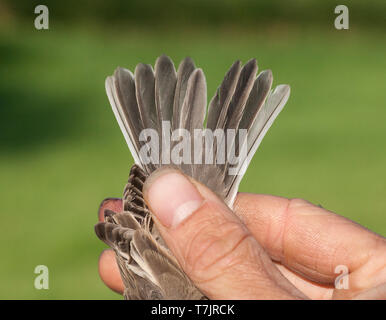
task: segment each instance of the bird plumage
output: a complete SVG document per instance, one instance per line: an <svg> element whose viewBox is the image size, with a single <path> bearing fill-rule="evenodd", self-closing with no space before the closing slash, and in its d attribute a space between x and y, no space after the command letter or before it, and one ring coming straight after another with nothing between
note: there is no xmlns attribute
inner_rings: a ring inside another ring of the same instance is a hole
<svg viewBox="0 0 386 320"><path fill-rule="evenodd" d="M114 250L125 289L124 295L125 299L202 299L206 298L194 285L181 269L160 235L152 219L152 215L144 202L142 190L146 178L159 167L165 165L162 159L170 159L172 149L184 139L172 140L168 149L163 142L174 131L188 133L193 140L195 129L204 129L205 114L208 114L205 128L213 131L233 129L237 134L224 143L228 137L225 132L220 141L238 151L238 158L227 150L225 156L217 143L211 144L204 141L196 156L192 143L188 145L191 162L185 164L183 160L173 165L188 175L212 189L231 209L241 180L262 139L288 99L290 90L288 85L279 85L275 90L271 90L273 77L270 70L263 71L256 78L257 64L255 59L251 59L242 67L240 61L236 61L228 71L206 110L207 96L206 81L203 71L195 66L191 58L183 59L176 72L173 62L164 54L156 60L154 71L150 65L142 64L137 65L134 76L128 69L118 68L114 74L106 79L106 91L115 116L135 161L135 165L131 168L128 182L123 193L123 207L121 212L105 211L104 220L95 226L96 235ZM140 138L143 129L153 129L158 135L157 143L161 157L157 159L151 153L150 160L146 158L151 148L147 142ZM229 174L229 169L237 158L239 162L235 174ZM213 163L205 163L206 155L213 154ZM243 140L239 133L239 129L245 129L247 133ZM217 155L223 156L225 161L221 163L216 163ZM171 126L165 132L163 125L167 120ZM242 154L240 150L242 146L246 146L246 153ZM201 163L193 163L197 156Z"/></svg>

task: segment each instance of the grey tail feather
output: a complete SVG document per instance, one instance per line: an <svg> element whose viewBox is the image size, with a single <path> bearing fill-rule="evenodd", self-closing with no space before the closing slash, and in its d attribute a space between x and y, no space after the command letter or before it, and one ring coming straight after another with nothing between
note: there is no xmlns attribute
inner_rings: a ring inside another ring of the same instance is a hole
<svg viewBox="0 0 386 320"><path fill-rule="evenodd" d="M140 114L140 118L142 122L143 128L149 128L157 130L159 129L158 115L155 103L155 78L153 70L151 66L147 64L139 63L135 70L135 80L136 96Z"/></svg>
<svg viewBox="0 0 386 320"><path fill-rule="evenodd" d="M255 59L251 59L245 64L240 73L236 88L230 104L226 114L225 124L225 128L230 129L236 129L239 123L244 112L245 106L249 96L254 83L255 77L257 70L257 63Z"/></svg>
<svg viewBox="0 0 386 320"><path fill-rule="evenodd" d="M135 92L135 85L133 76L130 71L122 68L117 68L113 76L107 77L105 85L107 94L115 116L135 161L139 165L142 163L139 155L140 145L138 137L139 134L142 129L142 125L138 125L139 113Z"/></svg>
<svg viewBox="0 0 386 320"><path fill-rule="evenodd" d="M238 81L235 90L228 108L226 112L225 123L223 128L227 130L223 138L227 140L223 142L227 149L227 155L226 159L228 160L224 165L219 165L223 168L222 173L223 174L222 179L224 179L227 174L227 169L229 160L232 164L233 162L233 157L235 157L235 152L232 154L231 150L235 149L236 134L232 136L228 134L228 130L235 130L234 133L236 133L239 123L244 113L245 108L246 104L251 92L254 83L257 70L257 63L255 59L251 59L244 65L240 73ZM215 154L217 155L217 151Z"/></svg>
<svg viewBox="0 0 386 320"><path fill-rule="evenodd" d="M265 70L259 74L254 82L249 94L248 98L242 111L241 117L235 117L236 121L229 125L227 128L236 129L236 134L230 144L228 152L228 159L232 159L226 163L223 171L225 175L228 171L232 163L239 162L235 160L243 160L240 150L244 144L247 145L248 136L252 133L250 131L256 119L271 88L273 79L271 70ZM247 130L247 135L243 136L240 133L240 129Z"/></svg>
<svg viewBox="0 0 386 320"><path fill-rule="evenodd" d="M241 61L236 61L227 73L220 87L211 101L208 118L207 127L212 130L219 129L224 129L224 136L221 144L225 148L220 150L217 149L217 144L214 145L212 150L214 159L218 159L218 152L226 153L225 149L230 142L225 140L227 136L227 129L232 129L236 131L244 113L245 108L253 86L257 69L257 64L255 59L251 59L241 68ZM223 181L226 175L227 163L211 166L206 166L203 170L203 176L207 179L216 173L219 174L219 180ZM229 145L233 147L234 143L234 139ZM226 191L226 184L222 190ZM213 120L217 116L217 121ZM226 155L222 155L226 160Z"/></svg>
<svg viewBox="0 0 386 320"><path fill-rule="evenodd" d="M180 117L179 128L183 128L191 132L195 129L202 128L205 116L206 107L207 93L206 82L205 77L201 69L196 69L189 78L188 85L186 91L185 97L181 109L181 115Z"/></svg>
<svg viewBox="0 0 386 320"><path fill-rule="evenodd" d="M175 91L177 80L177 74L173 63L170 58L165 55L161 55L156 61L155 68L155 98L156 106L158 111L159 123L160 127L162 121L172 121Z"/></svg>
<svg viewBox="0 0 386 320"><path fill-rule="evenodd" d="M287 85L278 85L268 96L264 104L260 109L253 123L248 136L247 147L247 156L242 161L237 174L233 176L230 175L226 176L225 184L228 188L226 198L228 203L233 203L237 193L238 187L245 172L253 156L257 150L262 140L274 121L281 111L288 100L290 93L290 87Z"/></svg>
<svg viewBox="0 0 386 320"><path fill-rule="evenodd" d="M177 79L173 107L172 130L179 129L180 122L181 116L182 118L181 111L182 107L185 97L187 89L190 76L193 72L195 70L195 66L193 61L189 56L183 60L179 66L177 73Z"/></svg>
<svg viewBox="0 0 386 320"><path fill-rule="evenodd" d="M232 65L225 75L223 80L209 104L206 128L214 132L218 129L224 129L226 121L226 115L237 85L241 70L241 61L237 60ZM202 162L204 165L200 166L200 171L196 170L194 178L211 187L216 193L218 195L223 198L225 190L223 183L218 179L214 179L210 177L222 177L223 168L219 168L216 163L212 164L204 164L205 162L205 154L211 153L213 161L216 161L217 155L217 144L210 146L205 146L201 156Z"/></svg>
<svg viewBox="0 0 386 320"><path fill-rule="evenodd" d="M189 78L185 96L182 106L180 116L180 122L179 127L185 130L189 134L189 138L193 140L194 134L194 129L202 129L205 117L207 97L206 98L207 90L205 77L201 69L195 69L192 73ZM194 177L194 165L190 164L194 162L194 145L190 144L191 147L190 152L190 163L183 163L181 166L181 170L190 176Z"/></svg>
<svg viewBox="0 0 386 320"><path fill-rule="evenodd" d="M238 59L231 67L226 74L219 88L217 89L216 94L210 103L208 111L207 128L213 131L218 128L223 128L224 124L225 124L226 114L230 103L236 88L241 69L241 63Z"/></svg>
<svg viewBox="0 0 386 320"><path fill-rule="evenodd" d="M258 75L255 81L244 110L241 120L239 124L239 129L245 129L249 130L253 123L271 88L272 84L273 78L271 70L264 70Z"/></svg>

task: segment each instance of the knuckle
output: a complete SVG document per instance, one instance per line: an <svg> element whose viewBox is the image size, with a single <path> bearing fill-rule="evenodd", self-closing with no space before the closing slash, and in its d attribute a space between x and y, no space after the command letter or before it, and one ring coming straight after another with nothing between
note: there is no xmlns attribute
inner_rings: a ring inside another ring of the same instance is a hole
<svg viewBox="0 0 386 320"><path fill-rule="evenodd" d="M291 198L293 199L289 199L289 206L292 207L296 207L305 205L309 205L311 203L306 200L301 198Z"/></svg>
<svg viewBox="0 0 386 320"><path fill-rule="evenodd" d="M288 200L287 209L286 208L287 212L292 212L293 210L297 210L303 208L316 208L317 206L306 200L301 198L293 198Z"/></svg>

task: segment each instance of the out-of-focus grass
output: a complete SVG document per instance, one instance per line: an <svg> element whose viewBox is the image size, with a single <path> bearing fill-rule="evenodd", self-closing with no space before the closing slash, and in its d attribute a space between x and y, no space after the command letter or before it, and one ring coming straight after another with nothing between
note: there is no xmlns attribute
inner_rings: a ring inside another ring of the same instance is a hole
<svg viewBox="0 0 386 320"><path fill-rule="evenodd" d="M158 55L165 53L178 62L188 54L205 71L210 98L229 66L236 59L258 58L260 70L271 67L274 74L274 84L291 83L292 93L287 106L265 138L241 186L241 191L305 198L352 219L381 234L386 235L386 124L385 57L386 43L380 34L359 33L352 31L286 31L285 28L268 32L220 30L139 31L130 29L89 31L57 27L48 31L22 30L0 31L0 172L2 229L0 236L2 257L0 264L0 298L86 298L120 298L102 284L97 275L97 257L105 246L94 235L93 226L96 222L98 205L104 197L121 195L132 160L109 106L104 90L104 79L119 65L133 69L138 62L153 63ZM48 265L50 273L50 289L38 291L33 286L35 265Z"/></svg>

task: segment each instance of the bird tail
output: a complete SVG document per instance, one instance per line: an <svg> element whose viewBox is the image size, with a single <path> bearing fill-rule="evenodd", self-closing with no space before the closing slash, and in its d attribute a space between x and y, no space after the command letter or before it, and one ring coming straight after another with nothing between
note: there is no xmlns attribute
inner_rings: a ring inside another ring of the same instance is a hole
<svg viewBox="0 0 386 320"><path fill-rule="evenodd" d="M269 128L288 100L290 89L288 85L280 85L273 90L271 89L273 78L271 70L263 71L256 76L258 67L255 59L251 59L243 67L238 60L231 66L210 102L207 112L207 92L205 76L202 70L196 67L191 58L185 58L176 70L170 58L164 55L157 59L154 71L150 65L142 64L137 65L134 74L123 68L117 68L114 74L106 79L106 91L114 113L136 164L148 175L161 166L171 164L210 188L221 197L232 207L241 180L253 156ZM197 136L196 129L201 130L204 134ZM209 132L212 139L207 140L205 134ZM207 119L205 128L204 121L207 113ZM199 147L194 147L199 140Z"/></svg>

